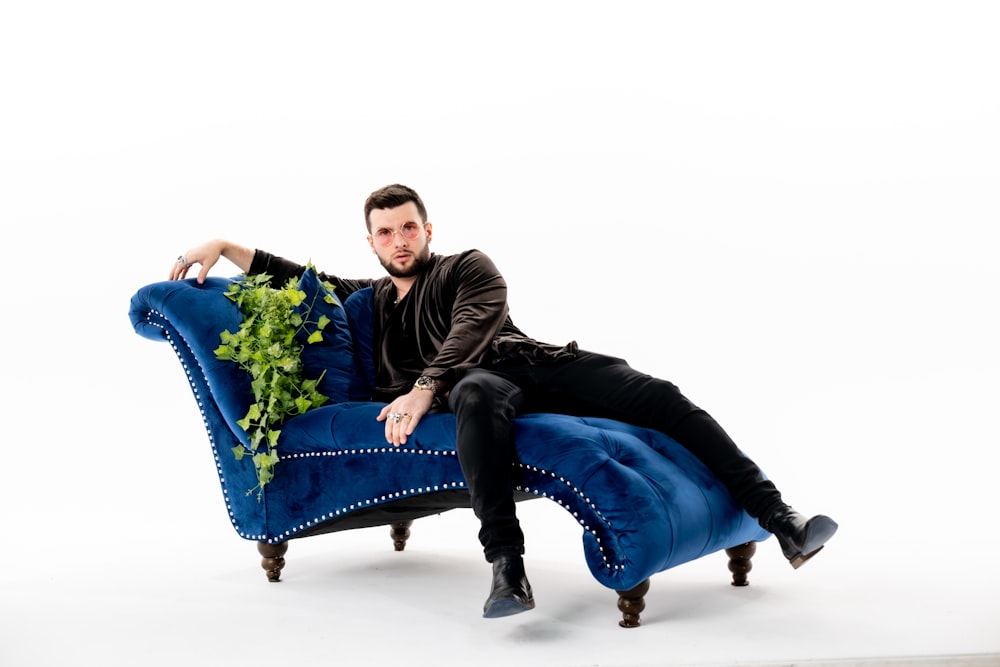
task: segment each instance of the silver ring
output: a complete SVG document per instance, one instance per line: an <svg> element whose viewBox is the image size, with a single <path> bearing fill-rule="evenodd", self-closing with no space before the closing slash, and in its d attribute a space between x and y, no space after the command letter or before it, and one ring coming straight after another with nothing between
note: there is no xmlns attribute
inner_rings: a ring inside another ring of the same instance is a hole
<svg viewBox="0 0 1000 667"><path fill-rule="evenodd" d="M401 422L402 415L401 413L397 413L393 412L387 414L387 418L395 423Z"/></svg>
<svg viewBox="0 0 1000 667"><path fill-rule="evenodd" d="M177 263L181 265L185 268L191 267L191 263L187 261L186 257L183 254L177 257Z"/></svg>

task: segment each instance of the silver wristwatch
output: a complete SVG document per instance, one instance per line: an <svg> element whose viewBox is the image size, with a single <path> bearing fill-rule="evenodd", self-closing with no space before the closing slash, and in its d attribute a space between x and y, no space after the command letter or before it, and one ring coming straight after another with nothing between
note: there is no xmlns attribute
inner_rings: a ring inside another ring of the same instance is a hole
<svg viewBox="0 0 1000 667"><path fill-rule="evenodd" d="M437 390L437 381L429 376L424 375L417 378L414 385L415 388L423 390L428 390L432 392L433 395Z"/></svg>

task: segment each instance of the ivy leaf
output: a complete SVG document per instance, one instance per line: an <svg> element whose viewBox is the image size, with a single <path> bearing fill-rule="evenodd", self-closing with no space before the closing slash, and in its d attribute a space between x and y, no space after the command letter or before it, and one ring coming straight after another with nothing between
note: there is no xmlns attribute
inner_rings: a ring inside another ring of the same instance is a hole
<svg viewBox="0 0 1000 667"><path fill-rule="evenodd" d="M271 287L272 275L258 274L230 283L225 296L238 305L243 320L236 332L225 331L220 334L221 345L213 352L218 359L236 363L250 375L254 400L243 419L236 422L247 434L248 446L242 445L232 448L234 457L241 461L251 452L258 483L256 487L247 491L248 495L256 491L258 500L262 498L266 485L272 481L279 458L277 450L281 424L288 418L324 404L329 399L318 391L318 381L305 379L301 356L303 345L295 338L298 332L308 332L307 343L323 341L321 330L329 324L329 318L321 316L313 322L311 305L302 311L297 309L306 299L306 293L298 289L297 278L290 278L282 288ZM324 299L330 304L336 301L327 294ZM324 281L324 285L332 290L333 286Z"/></svg>

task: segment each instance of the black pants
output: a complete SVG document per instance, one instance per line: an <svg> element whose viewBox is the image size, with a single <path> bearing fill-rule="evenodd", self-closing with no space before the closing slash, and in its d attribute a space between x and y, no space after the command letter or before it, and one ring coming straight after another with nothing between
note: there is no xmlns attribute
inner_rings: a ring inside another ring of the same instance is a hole
<svg viewBox="0 0 1000 667"><path fill-rule="evenodd" d="M480 538L487 561L503 553L523 553L524 539L515 511L511 475L515 453L513 417L530 412L551 412L580 416L605 417L660 431L680 442L711 469L731 493L737 503L757 519L781 505L781 496L773 484L764 479L758 466L739 449L717 422L685 397L674 384L637 371L621 359L581 350L575 359L539 365L521 363L499 366L494 370L472 369L451 389L447 405L457 418L457 453L470 490L473 510L481 523Z"/></svg>

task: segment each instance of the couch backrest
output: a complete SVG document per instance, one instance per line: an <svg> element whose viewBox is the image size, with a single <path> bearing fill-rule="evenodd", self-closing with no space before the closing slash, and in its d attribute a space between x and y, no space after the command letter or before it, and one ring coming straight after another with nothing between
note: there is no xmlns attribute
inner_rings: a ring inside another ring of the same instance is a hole
<svg viewBox="0 0 1000 667"><path fill-rule="evenodd" d="M130 318L137 333L153 340L167 340L168 335L181 340L172 342L179 353L190 354L198 367L186 369L189 375L203 375L208 391L198 399L213 402L231 431L239 441L246 442L245 432L237 425L237 421L245 416L251 402L250 376L235 363L217 359L213 351L221 344L220 335L223 330L237 331L243 318L238 307L225 296L231 279L209 277L201 286L194 280L157 282L143 287L133 296L130 306ZM192 378L196 383L201 378Z"/></svg>
<svg viewBox="0 0 1000 667"><path fill-rule="evenodd" d="M225 295L235 278L210 278L202 285L193 279L153 283L142 288L133 296L130 306L130 318L137 333L153 340L164 340L166 328L173 329L189 349L208 384L211 396L229 427L241 442L246 442L245 434L236 422L245 416L252 399L249 375L234 362L219 360L215 355L223 331L237 331L243 319L238 306ZM372 328L371 287L350 295L344 306L334 293L319 281L314 270L308 269L299 281L299 288L307 294L300 310L312 306L309 322L315 323L321 314L329 319L320 343L308 344L304 341L316 326L310 323L298 338L304 344L302 358L307 378L318 378L325 371L318 389L333 403L369 399L374 381L374 371L371 352ZM360 347L354 344L355 337L361 341Z"/></svg>
<svg viewBox="0 0 1000 667"><path fill-rule="evenodd" d="M214 453L217 469L231 520L238 533L246 539L260 540L269 535L269 504L258 502L256 494L247 493L258 485L254 466L246 459L239 461L231 451L236 447L249 444L246 432L236 423L245 416L252 400L251 376L234 362L218 360L215 355L223 331L237 331L243 319L237 305L225 295L235 278L209 278L202 285L194 279L153 283L140 289L131 299L130 318L136 333L152 340L170 343L180 361L200 410ZM321 309L331 320L324 332L324 345L309 345L303 353L307 377L317 377L326 364L330 365L322 391L334 402L371 396L371 385L365 372L359 370L370 366L370 348L364 363L355 357L352 333L346 312L335 297L328 304L325 288L305 274L307 297L317 296L323 303ZM371 289L351 301L351 307L358 319L354 327L363 340L371 341Z"/></svg>

